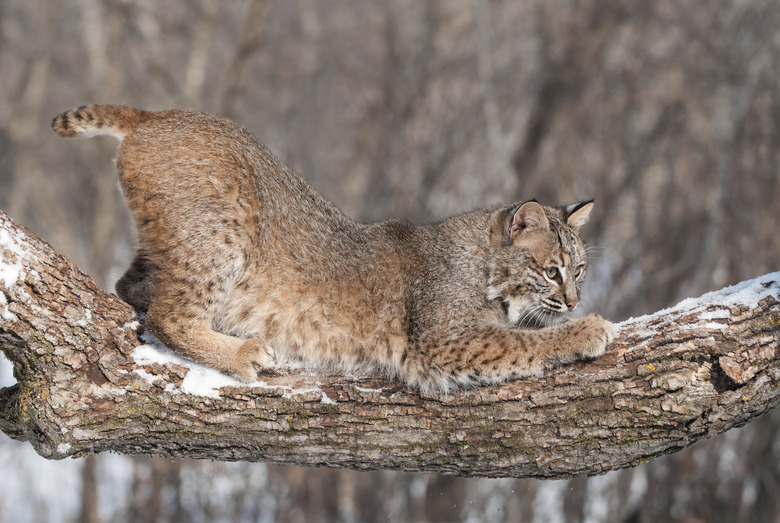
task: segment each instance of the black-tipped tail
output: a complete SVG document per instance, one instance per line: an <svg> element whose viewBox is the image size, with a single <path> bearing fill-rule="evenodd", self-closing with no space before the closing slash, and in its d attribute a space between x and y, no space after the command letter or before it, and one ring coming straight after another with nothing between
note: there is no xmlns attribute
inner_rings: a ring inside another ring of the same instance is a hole
<svg viewBox="0 0 780 523"><path fill-rule="evenodd" d="M59 136L67 138L84 137L90 137L100 135L111 135L121 139L138 125L148 120L152 113L127 107L111 105L85 105L76 109L72 109L61 114L54 118L52 122L52 128Z"/></svg>

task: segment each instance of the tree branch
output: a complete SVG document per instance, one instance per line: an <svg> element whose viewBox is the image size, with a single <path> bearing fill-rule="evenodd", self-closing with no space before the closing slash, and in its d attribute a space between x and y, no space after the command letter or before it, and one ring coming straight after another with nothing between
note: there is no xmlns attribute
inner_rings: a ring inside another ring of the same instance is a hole
<svg viewBox="0 0 780 523"><path fill-rule="evenodd" d="M41 456L57 459L106 451L227 460L263 461L369 469L386 468L477 476L566 477L632 466L741 425L776 406L780 392L780 272L684 302L670 309L619 324L617 338L602 358L558 368L541 378L522 379L495 387L473 389L443 397L427 397L376 376L356 377L283 368L251 387L190 362L139 336L140 322L129 306L105 291L34 234L16 225L0 210L0 346L13 365L18 385L0 390L0 429L13 438L30 442Z"/></svg>

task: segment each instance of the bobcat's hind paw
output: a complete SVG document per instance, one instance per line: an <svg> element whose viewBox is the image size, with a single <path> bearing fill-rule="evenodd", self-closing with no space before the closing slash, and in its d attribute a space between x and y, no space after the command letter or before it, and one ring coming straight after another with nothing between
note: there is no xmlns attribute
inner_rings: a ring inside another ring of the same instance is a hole
<svg viewBox="0 0 780 523"><path fill-rule="evenodd" d="M251 382L256 381L258 377L258 373L273 366L275 358L274 351L264 340L257 338L253 338L245 341L239 348L234 363L228 371L243 380Z"/></svg>
<svg viewBox="0 0 780 523"><path fill-rule="evenodd" d="M615 330L613 324L596 314L591 314L579 320L575 333L577 340L577 353L580 357L589 358L595 358L600 356L604 353L607 346L613 341L615 334Z"/></svg>

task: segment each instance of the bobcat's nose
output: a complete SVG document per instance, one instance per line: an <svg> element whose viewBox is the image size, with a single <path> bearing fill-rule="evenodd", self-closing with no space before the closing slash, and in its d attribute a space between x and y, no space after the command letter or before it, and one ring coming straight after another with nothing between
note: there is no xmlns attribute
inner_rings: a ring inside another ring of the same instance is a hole
<svg viewBox="0 0 780 523"><path fill-rule="evenodd" d="M578 304L578 301L575 297L575 299L571 299L566 301L566 305L569 311L573 310Z"/></svg>

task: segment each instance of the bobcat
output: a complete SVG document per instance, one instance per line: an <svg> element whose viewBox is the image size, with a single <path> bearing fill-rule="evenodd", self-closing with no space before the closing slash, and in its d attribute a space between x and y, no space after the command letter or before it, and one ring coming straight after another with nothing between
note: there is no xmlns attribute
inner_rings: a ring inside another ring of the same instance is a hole
<svg viewBox="0 0 780 523"><path fill-rule="evenodd" d="M139 230L140 244L132 265L116 285L118 295L146 317L146 328L169 347L190 358L246 380L254 380L280 356L344 370L378 369L425 393L441 394L461 388L535 375L555 365L601 355L614 336L613 325L594 313L578 319L564 318L578 303L587 257L577 231L588 220L593 201L553 208L531 201L476 210L425 226L398 221L365 224L354 222L280 162L262 143L234 122L215 115L179 110L151 112L113 105L91 105L68 111L54 118L52 128L62 137L116 136L120 141L117 165L122 188Z"/></svg>

